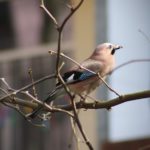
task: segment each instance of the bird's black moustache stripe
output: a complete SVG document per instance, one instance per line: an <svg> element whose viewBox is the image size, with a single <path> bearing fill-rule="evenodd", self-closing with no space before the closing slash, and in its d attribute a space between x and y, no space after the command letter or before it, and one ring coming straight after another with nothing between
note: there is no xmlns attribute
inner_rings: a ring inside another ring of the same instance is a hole
<svg viewBox="0 0 150 150"><path fill-rule="evenodd" d="M114 48L111 52L112 56L113 55L115 54L115 50Z"/></svg>

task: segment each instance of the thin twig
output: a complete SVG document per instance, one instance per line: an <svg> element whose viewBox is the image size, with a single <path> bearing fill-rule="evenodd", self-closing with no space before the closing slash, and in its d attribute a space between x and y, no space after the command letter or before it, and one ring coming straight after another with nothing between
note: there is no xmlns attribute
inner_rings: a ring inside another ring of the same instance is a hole
<svg viewBox="0 0 150 150"><path fill-rule="evenodd" d="M5 90L6 89L1 88L0 87L0 91L6 95L9 93ZM8 101L9 100L10 103L11 101L10 102L11 97L9 97ZM6 105L5 101L4 103L3 101L2 104ZM15 105L13 104L9 103L11 104L9 105Z"/></svg>
<svg viewBox="0 0 150 150"><path fill-rule="evenodd" d="M150 38L143 30L139 29L138 31L142 34L145 39L150 43Z"/></svg>
<svg viewBox="0 0 150 150"><path fill-rule="evenodd" d="M25 90L28 89L34 85L38 84L44 81L49 79L57 77L53 74L51 75L49 75L39 79L39 80L36 81L23 87L18 90L16 90L0 98L0 102L6 101L5 100L13 95L17 95L16 94ZM54 110L53 108L53 111L58 112L60 112L62 110L56 109ZM68 112L68 114L72 116L73 118L73 115L72 114ZM29 104L29 102L25 102L23 103ZM31 104L30 106L32 107L34 105ZM20 100L20 99L17 98L17 100L21 101ZM14 96L13 100L13 102L15 98ZM62 111L63 112L63 109Z"/></svg>
<svg viewBox="0 0 150 150"><path fill-rule="evenodd" d="M121 98L121 95L109 86L106 82L100 75L98 72L97 74L100 80L102 80L102 81L110 91L114 93Z"/></svg>
<svg viewBox="0 0 150 150"><path fill-rule="evenodd" d="M14 104L12 103L2 102L2 104L17 111L24 119L30 123L35 126L42 127L44 127L43 124L39 124L41 125L33 123L31 123L33 122L28 119L27 118L25 114L20 110L18 102L17 104ZM5 90L0 88L0 89L3 93L8 94L6 90L5 92ZM8 98L13 100L11 100L12 101L14 101L14 97L13 99L10 97ZM9 99L9 102L11 101Z"/></svg>
<svg viewBox="0 0 150 150"><path fill-rule="evenodd" d="M58 27L58 23L54 16L53 16L49 10L45 7L44 0L41 0L41 5L40 6L47 14L52 20L55 26Z"/></svg>
<svg viewBox="0 0 150 150"><path fill-rule="evenodd" d="M75 123L75 119L74 121L71 117L70 120L72 130L71 134L72 132L70 140L70 144L69 144L71 148L71 144L73 141L73 136L74 136L77 143L76 149L79 150L79 141L81 141L78 137L76 130Z"/></svg>
<svg viewBox="0 0 150 150"><path fill-rule="evenodd" d="M73 98L72 100L71 100L74 114L76 120L75 120L79 129L86 144L89 148L90 150L94 150L94 149L91 143L86 136L85 131L84 131L78 116L77 111L76 104Z"/></svg>
<svg viewBox="0 0 150 150"><path fill-rule="evenodd" d="M78 116L77 112L76 105L74 97L75 96L71 94L70 90L66 84L63 80L60 74L58 74L58 76L60 80L60 81L63 85L66 91L70 98L71 102L72 109L74 114L74 118L80 131L82 136L85 141L86 144L90 150L94 150L92 145L86 136L86 135L83 129Z"/></svg>
<svg viewBox="0 0 150 150"><path fill-rule="evenodd" d="M77 6L73 8L74 7L70 7L71 9L70 8L71 11L70 12L66 17L60 26L59 25L57 29L58 31L58 40L57 51L56 66L56 73L58 76L59 72L58 70L60 61L61 46L61 42L62 32L64 28L64 27L71 17L79 8L82 4L84 0L80 0L80 1L77 5Z"/></svg>
<svg viewBox="0 0 150 150"><path fill-rule="evenodd" d="M33 84L32 88L34 97L37 98L38 98L38 97L35 86L33 83L34 83L33 74L31 67L30 69L29 67L28 71L31 81L32 85Z"/></svg>
<svg viewBox="0 0 150 150"><path fill-rule="evenodd" d="M46 76L42 78L41 78L38 80L23 87L19 89L4 96L0 98L0 102L7 98L8 97L12 96L10 95L15 95L20 92L28 89L34 85L38 84L44 81L49 79L56 78L56 75L55 74L51 74L51 75Z"/></svg>
<svg viewBox="0 0 150 150"><path fill-rule="evenodd" d="M62 112L72 117L73 118L75 117L72 115L73 114L65 110L58 108L54 108L49 105L48 104L41 101L32 96L29 92L26 92L27 95L37 103L40 105L41 105L47 109L51 112ZM29 115L30 117L30 114ZM27 116L28 116L28 115L27 114Z"/></svg>
<svg viewBox="0 0 150 150"><path fill-rule="evenodd" d="M12 89L10 85L6 82L5 78L0 78L1 82L2 81L9 91L14 91L14 89Z"/></svg>
<svg viewBox="0 0 150 150"><path fill-rule="evenodd" d="M146 62L150 62L150 58L145 58L141 59L136 59L130 60L126 62L121 64L121 65L118 66L114 69L113 70L111 73L111 74L115 72L117 70L125 66L133 63Z"/></svg>

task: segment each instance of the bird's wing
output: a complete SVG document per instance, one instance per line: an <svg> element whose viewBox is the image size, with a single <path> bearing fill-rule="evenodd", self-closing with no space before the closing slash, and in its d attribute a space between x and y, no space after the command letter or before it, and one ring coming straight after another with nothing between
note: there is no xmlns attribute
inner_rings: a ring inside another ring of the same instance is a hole
<svg viewBox="0 0 150 150"><path fill-rule="evenodd" d="M83 72L79 71L73 71L65 73L63 77L64 81L68 84L71 84L79 82L90 78L91 77L95 76L95 74L88 71L81 71Z"/></svg>
<svg viewBox="0 0 150 150"><path fill-rule="evenodd" d="M95 76L96 76L96 74L94 74L98 72L100 71L101 67L101 65L99 61L97 61L88 59L86 60L82 63L81 64L82 67L89 69L87 70L86 70L78 67L77 69L77 67L72 69L69 71L65 73L64 72L63 79L66 83L67 84L71 84L83 81ZM90 70L94 72L95 72L93 73L89 71L88 70ZM59 85L60 85L60 83L56 84Z"/></svg>

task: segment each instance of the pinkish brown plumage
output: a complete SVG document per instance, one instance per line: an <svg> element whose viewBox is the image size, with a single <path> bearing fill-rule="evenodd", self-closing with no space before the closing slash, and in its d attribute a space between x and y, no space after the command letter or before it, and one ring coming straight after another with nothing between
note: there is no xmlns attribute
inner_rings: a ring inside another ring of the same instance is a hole
<svg viewBox="0 0 150 150"><path fill-rule="evenodd" d="M98 45L94 51L89 58L88 58L81 63L81 66L76 66L70 69L68 72L64 73L63 78L66 83L70 89L70 91L74 93L75 94L82 95L84 92L84 94L88 94L94 90L96 90L94 89L102 84L102 80L95 74L99 73L102 78L105 79L107 76L113 69L115 65L115 60L114 55L116 50L122 48L122 46L117 45L109 43L104 43L99 45ZM52 101L53 101L59 97L66 95L66 92L61 83L58 83L55 88L44 101L44 102L49 103ZM43 107L39 107L29 116L31 117L35 117L39 112L42 108ZM82 65L82 69L81 67Z"/></svg>

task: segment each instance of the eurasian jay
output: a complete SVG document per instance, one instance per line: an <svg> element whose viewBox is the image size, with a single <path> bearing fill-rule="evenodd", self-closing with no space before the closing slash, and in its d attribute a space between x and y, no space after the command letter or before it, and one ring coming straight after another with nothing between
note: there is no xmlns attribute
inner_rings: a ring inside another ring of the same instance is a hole
<svg viewBox="0 0 150 150"><path fill-rule="evenodd" d="M71 69L62 76L64 81L68 86L71 92L78 95L82 95L82 94L86 95L90 93L103 83L103 81L98 77L97 72L104 80L108 74L110 74L113 69L115 65L115 60L114 55L116 51L117 50L121 48L122 48L122 46L109 43L104 43L99 45L98 45L90 57L84 60L80 65L81 66L76 66ZM61 97L67 94L62 84L60 82L56 84L56 88L52 91L44 101L44 102L49 103L55 100L56 98ZM29 116L29 117L33 118L37 116L39 112L43 109L43 106L40 106L34 110Z"/></svg>

